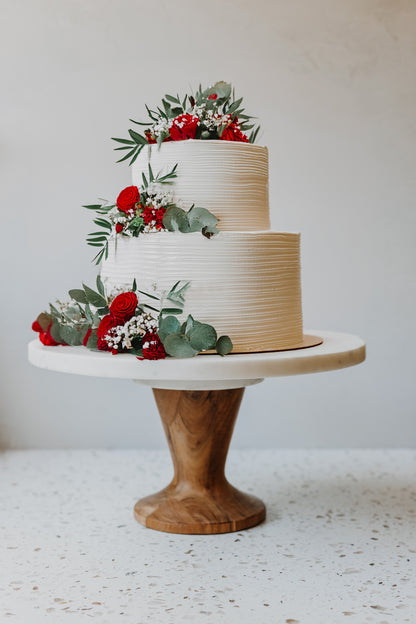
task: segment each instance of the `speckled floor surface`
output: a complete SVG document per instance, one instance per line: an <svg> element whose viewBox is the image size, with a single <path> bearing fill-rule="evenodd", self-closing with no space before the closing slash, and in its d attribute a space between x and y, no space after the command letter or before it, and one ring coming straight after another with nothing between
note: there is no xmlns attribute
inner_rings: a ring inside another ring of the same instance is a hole
<svg viewBox="0 0 416 624"><path fill-rule="evenodd" d="M142 527L133 518L132 508L137 499L166 485L172 473L168 451L11 451L0 454L0 622L27 624L96 621L102 624L174 624L178 623L213 624L336 624L393 623L416 622L416 451L275 451L230 451L227 474L234 485L258 495L267 503L268 515L266 523L244 532L213 536L184 536L160 533Z"/></svg>

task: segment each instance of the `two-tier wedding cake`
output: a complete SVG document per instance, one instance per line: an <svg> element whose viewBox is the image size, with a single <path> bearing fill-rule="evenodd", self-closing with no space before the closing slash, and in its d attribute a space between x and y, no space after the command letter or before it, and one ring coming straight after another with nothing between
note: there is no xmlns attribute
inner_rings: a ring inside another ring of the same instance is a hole
<svg viewBox="0 0 416 624"><path fill-rule="evenodd" d="M45 344L78 344L115 353L126 352L153 359L167 355L187 357L215 349L221 354L271 351L304 347L300 274L300 234L270 231L268 188L268 149L254 144L258 132L228 84L219 83L185 98L166 95L160 108L148 111L150 118L148 123L134 122L147 127L143 134L129 129L129 139L116 139L123 160L131 159L133 184L121 192L116 201L85 206L97 214L94 222L100 229L89 236L88 243L98 249L96 259L101 265L96 291L86 286L70 291L71 301L51 306L50 312L41 314L33 326Z"/></svg>

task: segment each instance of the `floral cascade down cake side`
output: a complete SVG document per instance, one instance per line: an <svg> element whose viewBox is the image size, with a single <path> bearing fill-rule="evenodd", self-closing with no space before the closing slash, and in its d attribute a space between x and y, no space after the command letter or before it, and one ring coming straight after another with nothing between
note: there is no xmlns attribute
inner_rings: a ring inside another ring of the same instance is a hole
<svg viewBox="0 0 416 624"><path fill-rule="evenodd" d="M115 201L86 205L87 209L95 213L94 224L100 229L89 234L87 241L96 251L95 262L101 266L95 290L87 286L69 291L70 301L50 306L50 310L39 315L33 326L44 345L68 344L117 353L130 353L140 358L191 357L206 350L221 354L271 351L301 347L303 340L300 270L300 237L299 233L275 232L270 230L268 194L268 149L254 144L259 131L242 106L242 98L236 98L230 84L220 82L204 90L200 87L193 95L178 96L166 95L155 110L146 107L148 122L131 121L144 129L142 133L129 129L129 138L114 139L122 156L118 162L129 161L132 168L132 185L122 190Z"/></svg>

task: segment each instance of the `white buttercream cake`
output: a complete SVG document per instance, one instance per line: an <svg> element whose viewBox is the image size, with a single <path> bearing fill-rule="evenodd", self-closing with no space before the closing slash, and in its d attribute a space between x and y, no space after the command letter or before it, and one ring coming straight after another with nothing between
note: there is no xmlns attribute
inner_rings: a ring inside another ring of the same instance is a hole
<svg viewBox="0 0 416 624"><path fill-rule="evenodd" d="M300 273L300 235L296 233L280 233L269 230L268 181L268 149L243 142L187 140L154 145L144 149L133 165L133 184L139 186L142 171L146 171L149 161L154 172L170 170L176 163L178 176L171 185L175 199L209 209L218 219L219 234L209 239L199 233L153 232L134 237L121 237L110 242L108 259L102 263L101 276L107 287L130 286L135 278L139 290L160 295L179 280L190 282L186 295L185 316L189 311L198 320L212 324L219 334L228 334L233 341L233 353L270 351L301 346L303 338Z"/></svg>

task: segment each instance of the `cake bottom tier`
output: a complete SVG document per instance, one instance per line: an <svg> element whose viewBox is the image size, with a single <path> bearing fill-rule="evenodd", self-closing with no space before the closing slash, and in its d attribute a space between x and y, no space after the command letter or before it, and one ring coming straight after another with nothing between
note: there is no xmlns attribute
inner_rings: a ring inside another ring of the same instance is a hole
<svg viewBox="0 0 416 624"><path fill-rule="evenodd" d="M102 263L101 277L108 291L122 287L130 289L135 278L139 290L158 296L168 292L177 281L189 282L184 310L183 319L190 313L196 320L214 325L219 335L229 334L234 346L233 353L271 351L299 346L303 337L300 272L300 234L267 232L221 232L210 240L198 233L163 232L143 234L136 238L118 237L116 241L110 241L108 259ZM156 303L143 296L144 303Z"/></svg>

